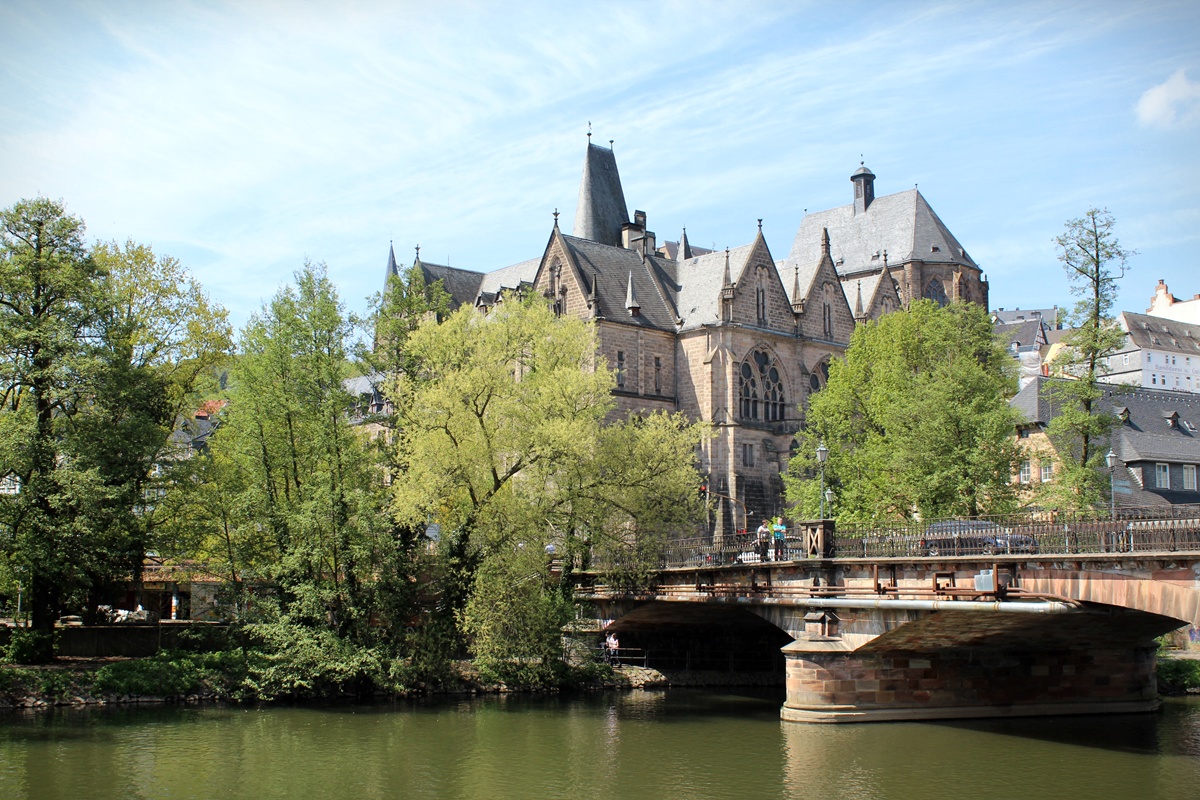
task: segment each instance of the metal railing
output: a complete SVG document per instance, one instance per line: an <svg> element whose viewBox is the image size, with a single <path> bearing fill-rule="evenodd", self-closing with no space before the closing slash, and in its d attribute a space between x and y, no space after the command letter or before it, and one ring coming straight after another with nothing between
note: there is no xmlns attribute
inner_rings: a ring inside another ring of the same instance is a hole
<svg viewBox="0 0 1200 800"><path fill-rule="evenodd" d="M959 556L1048 555L1172 552L1200 552L1200 503L1166 507L1118 508L1114 518L1108 509L1076 512L1039 511L965 519L913 521L879 524L838 524L833 534L832 556L842 558L939 558ZM751 535L740 533L714 542L712 536L671 540L663 549L660 568L700 568L774 561L774 546L764 559ZM806 558L800 537L788 535L782 560L792 561Z"/></svg>

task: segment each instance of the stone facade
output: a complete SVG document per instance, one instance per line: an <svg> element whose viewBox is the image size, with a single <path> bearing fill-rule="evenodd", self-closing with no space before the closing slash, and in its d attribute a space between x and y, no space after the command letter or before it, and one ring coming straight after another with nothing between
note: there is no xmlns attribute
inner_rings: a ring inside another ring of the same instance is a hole
<svg viewBox="0 0 1200 800"><path fill-rule="evenodd" d="M441 280L456 304L472 304L485 312L512 291L541 294L557 313L592 320L596 324L601 362L614 372L617 415L677 411L712 424L715 433L697 455L714 501L713 533L719 537L757 526L762 518L783 514L782 479L809 395L825 386L829 361L845 352L854 326L900 307L908 298L900 287L938 277L949 288L945 299L970 299L986 304L986 287L975 265L915 191L876 199L869 169L855 172L856 204L824 214L845 238L843 244L807 217L786 259L774 260L760 227L749 244L717 252L689 246L686 233L660 247L641 210L630 221L613 152L588 142L573 234L560 230L557 218L541 257L482 274L416 260L427 281ZM873 248L884 253L877 262L862 254ZM905 256L888 262L887 249ZM392 256L388 274L398 272Z"/></svg>

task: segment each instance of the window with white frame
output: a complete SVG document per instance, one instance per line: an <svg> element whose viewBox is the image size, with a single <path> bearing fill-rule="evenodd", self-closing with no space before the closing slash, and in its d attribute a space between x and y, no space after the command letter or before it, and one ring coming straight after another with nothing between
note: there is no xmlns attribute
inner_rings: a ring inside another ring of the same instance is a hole
<svg viewBox="0 0 1200 800"><path fill-rule="evenodd" d="M1184 489L1190 491L1197 491L1197 469L1196 465L1183 465L1183 479Z"/></svg>
<svg viewBox="0 0 1200 800"><path fill-rule="evenodd" d="M1021 462L1020 469L1019 478L1020 484L1027 484L1031 482L1032 468L1030 459L1026 459Z"/></svg>
<svg viewBox="0 0 1200 800"><path fill-rule="evenodd" d="M1156 463L1156 487L1162 489L1170 489L1170 484L1169 465L1164 463Z"/></svg>
<svg viewBox="0 0 1200 800"><path fill-rule="evenodd" d="M1053 481L1053 465L1051 461L1042 461L1040 465L1040 481L1043 483L1048 483Z"/></svg>

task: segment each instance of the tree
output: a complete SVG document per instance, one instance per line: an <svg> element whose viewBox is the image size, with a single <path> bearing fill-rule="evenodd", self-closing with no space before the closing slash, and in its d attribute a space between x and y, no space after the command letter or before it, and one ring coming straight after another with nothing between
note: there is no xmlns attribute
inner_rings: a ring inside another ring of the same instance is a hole
<svg viewBox="0 0 1200 800"><path fill-rule="evenodd" d="M1123 347L1125 335L1111 315L1119 281L1127 270L1127 260L1137 252L1123 249L1114 234L1115 220L1107 210L1090 208L1083 217L1066 222L1064 233L1055 240L1073 294L1080 298L1068 319L1074 328L1064 338L1063 354L1055 362L1056 371L1069 380L1048 382L1045 390L1059 411L1046 430L1061 463L1054 491L1059 502L1080 509L1104 502L1109 487L1102 471L1105 465L1102 447L1116 421L1113 414L1099 403L1103 390L1096 384L1107 372L1107 356Z"/></svg>
<svg viewBox="0 0 1200 800"><path fill-rule="evenodd" d="M837 518L862 521L978 515L1009 510L1016 501L1012 478L1018 456L1013 435L1017 419L1005 400L1015 389L1011 361L995 338L985 309L973 304L952 304L943 308L928 300L917 300L910 307L855 328L845 360L832 362L827 388L810 399L805 428L799 436L799 448L785 477L789 501L800 504L805 515L817 515L816 447L823 441L830 452L824 475L836 494Z"/></svg>
<svg viewBox="0 0 1200 800"><path fill-rule="evenodd" d="M0 417L0 474L20 489L0 500L8 563L28 578L33 627L44 635L37 656L52 657L48 633L65 605L94 609L106 587L139 575L153 518L151 475L164 457L175 422L194 386L196 376L224 353L229 339L223 311L209 305L198 285L170 258L156 259L150 249L128 241L124 249L102 243L89 253L83 241L83 222L66 214L61 203L40 199L21 202L1 213L4 239L0 251L0 344L3 348L3 404Z"/></svg>
<svg viewBox="0 0 1200 800"><path fill-rule="evenodd" d="M349 412L354 403L342 384L348 373L347 342L351 330L335 290L322 265L307 264L296 275L295 286L284 287L242 331L239 356L234 366L232 398L221 425L211 438L210 476L222 482L225 498L199 519L217 519L204 550L213 554L235 582L247 570L279 587L281 614L285 624L330 630L348 638L365 637L370 609L365 599L374 571L374 549L384 524L382 481L368 452L368 442L352 428Z"/></svg>
<svg viewBox="0 0 1200 800"><path fill-rule="evenodd" d="M123 545L110 553L109 573L93 576L93 599L99 601L105 585L132 579L136 590L140 590L142 569L146 550L157 546L153 534L162 517L159 500L175 479L169 467L191 457L190 448L172 446L172 434L196 402L196 390L201 379L228 354L232 340L225 309L211 303L198 282L171 256L156 256L150 247L128 240L123 247L112 241L94 245L91 256L105 275L106 305L101 323L98 356L103 368L97 373L92 412L85 417L89 463L94 464L115 497L107 521Z"/></svg>
<svg viewBox="0 0 1200 800"><path fill-rule="evenodd" d="M98 369L96 345L104 312L103 274L85 249L83 222L65 212L63 204L41 198L22 201L0 213L0 343L3 351L0 422L0 474L18 488L16 493L0 496L0 534L15 570L25 578L24 588L30 604L32 626L39 636L35 656L39 660L53 658L52 632L62 604L83 583L82 574L96 555L93 522L96 503L104 493L97 475L79 462L83 451L72 424L88 407L90 378Z"/></svg>
<svg viewBox="0 0 1200 800"><path fill-rule="evenodd" d="M697 510L695 448L705 430L676 416L656 415L604 424L613 412L612 375L596 357L595 327L577 318L557 318L540 302L512 299L485 316L470 308L459 309L440 324L429 319L408 337L405 358L409 368L396 378L398 421L391 508L399 523L420 528L436 523L444 562L442 618L458 619L471 597L500 596L486 583L510 574L514 563L525 571L530 563L514 553L535 553L543 560L548 544L568 565L606 547L628 551L684 523L688 510ZM466 629L477 634L505 630L479 615L509 613L493 604L475 603ZM518 594L540 605L552 587L544 563L538 579Z"/></svg>

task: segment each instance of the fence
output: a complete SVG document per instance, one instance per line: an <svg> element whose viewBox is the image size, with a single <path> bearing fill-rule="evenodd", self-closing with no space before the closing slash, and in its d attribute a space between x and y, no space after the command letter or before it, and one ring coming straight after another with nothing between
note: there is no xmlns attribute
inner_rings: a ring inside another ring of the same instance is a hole
<svg viewBox="0 0 1200 800"><path fill-rule="evenodd" d="M867 524L843 523L827 533L832 534L831 556L845 558L938 558L950 556L1055 555L1155 552L1200 551L1200 503L1165 507L1118 508L1114 517L1107 509L1076 512L1034 511L969 519L933 520ZM765 560L748 534L741 534L714 542L713 537L696 537L672 540L662 549L661 568L700 567L754 563L773 559L773 549ZM798 560L806 557L804 544L799 536L788 536L782 560Z"/></svg>

